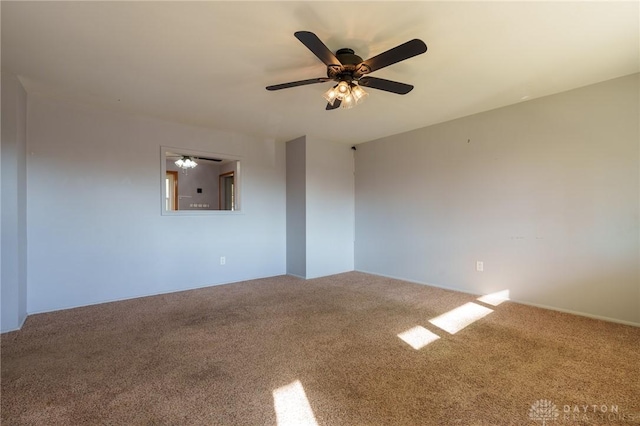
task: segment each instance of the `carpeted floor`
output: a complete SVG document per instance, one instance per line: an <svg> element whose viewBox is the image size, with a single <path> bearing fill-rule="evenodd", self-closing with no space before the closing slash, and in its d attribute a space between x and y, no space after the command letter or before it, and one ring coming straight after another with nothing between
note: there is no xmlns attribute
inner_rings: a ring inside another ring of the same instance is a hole
<svg viewBox="0 0 640 426"><path fill-rule="evenodd" d="M1 335L1 416L3 425L153 424L158 425L303 425L291 416L309 414L318 425L538 425L640 425L640 329L506 302L493 306L470 295L354 272L307 281L284 276L30 316L21 331ZM428 320L469 303L486 315L452 335ZM411 329L436 340L417 350L397 336ZM287 398L298 413L287 412Z"/></svg>

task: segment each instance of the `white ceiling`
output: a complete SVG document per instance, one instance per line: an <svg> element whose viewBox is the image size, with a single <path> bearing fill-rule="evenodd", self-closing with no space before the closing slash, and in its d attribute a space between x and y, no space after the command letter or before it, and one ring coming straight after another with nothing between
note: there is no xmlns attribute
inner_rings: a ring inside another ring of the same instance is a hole
<svg viewBox="0 0 640 426"><path fill-rule="evenodd" d="M251 134L265 139L288 140L305 134L322 140L358 143L625 75L639 71L639 2L186 2L1 2L2 69L19 75L28 92L56 96L180 122ZM413 84L416 88L405 97L372 89L366 102L350 110L326 111L322 94L332 83L315 84L268 93L266 85L325 76L326 67L292 35L301 29L313 32L333 51L347 46L366 59L416 37L428 44L427 53L374 72L372 76Z"/></svg>

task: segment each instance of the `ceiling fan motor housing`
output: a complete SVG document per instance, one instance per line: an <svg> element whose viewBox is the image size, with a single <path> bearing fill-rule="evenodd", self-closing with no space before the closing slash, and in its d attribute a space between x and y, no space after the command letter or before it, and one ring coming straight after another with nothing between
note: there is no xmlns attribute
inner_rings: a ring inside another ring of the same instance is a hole
<svg viewBox="0 0 640 426"><path fill-rule="evenodd" d="M363 59L355 54L353 50L349 48L343 48L336 51L336 57L343 66L329 65L327 68L327 76L332 79L338 81L351 81L359 79L361 76L369 71L363 68L367 66L363 64L362 65Z"/></svg>

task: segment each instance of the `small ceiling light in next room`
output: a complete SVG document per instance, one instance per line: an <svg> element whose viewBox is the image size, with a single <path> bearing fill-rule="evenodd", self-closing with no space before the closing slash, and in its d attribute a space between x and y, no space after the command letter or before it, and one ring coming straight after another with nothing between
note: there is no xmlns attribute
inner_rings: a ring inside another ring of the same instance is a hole
<svg viewBox="0 0 640 426"><path fill-rule="evenodd" d="M176 166L180 167L181 168L186 172L187 169L195 168L198 164L190 157L184 156L176 161L175 162Z"/></svg>

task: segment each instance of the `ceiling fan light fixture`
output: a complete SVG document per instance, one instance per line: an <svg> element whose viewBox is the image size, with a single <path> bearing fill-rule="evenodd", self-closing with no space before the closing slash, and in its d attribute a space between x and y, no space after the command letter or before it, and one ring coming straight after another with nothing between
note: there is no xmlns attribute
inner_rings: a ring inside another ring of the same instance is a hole
<svg viewBox="0 0 640 426"><path fill-rule="evenodd" d="M345 109L349 109L362 102L368 95L357 83L343 80L323 94L324 97L332 107L335 105L336 100L341 101L340 106Z"/></svg>
<svg viewBox="0 0 640 426"><path fill-rule="evenodd" d="M177 166L185 170L186 170L190 168L194 168L198 165L197 164L191 157L184 156L176 161L175 162L176 166Z"/></svg>

